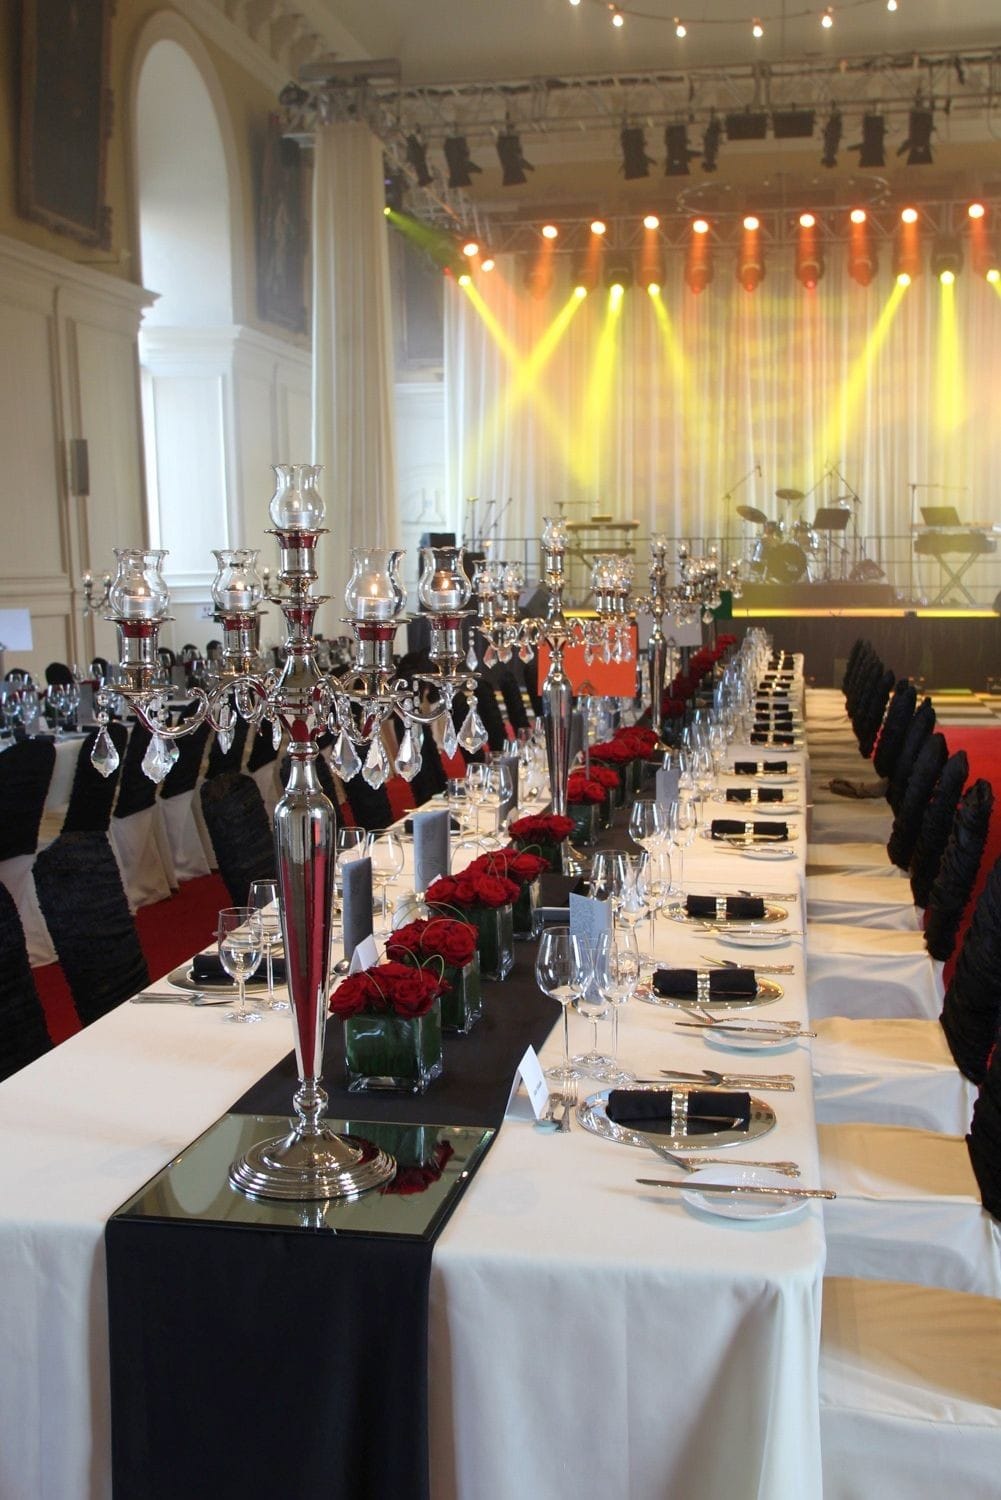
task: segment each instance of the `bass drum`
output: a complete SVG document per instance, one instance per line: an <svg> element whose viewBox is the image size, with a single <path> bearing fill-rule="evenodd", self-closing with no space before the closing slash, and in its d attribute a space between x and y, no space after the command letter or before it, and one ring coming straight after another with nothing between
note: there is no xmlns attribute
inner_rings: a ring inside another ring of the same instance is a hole
<svg viewBox="0 0 1001 1500"><path fill-rule="evenodd" d="M804 519L796 522L792 529L792 538L806 553L815 554L819 551L820 542L818 533Z"/></svg>
<svg viewBox="0 0 1001 1500"><path fill-rule="evenodd" d="M785 542L768 549L765 559L765 569L767 578L777 583L792 584L799 582L807 572L807 558L801 547L792 542Z"/></svg>

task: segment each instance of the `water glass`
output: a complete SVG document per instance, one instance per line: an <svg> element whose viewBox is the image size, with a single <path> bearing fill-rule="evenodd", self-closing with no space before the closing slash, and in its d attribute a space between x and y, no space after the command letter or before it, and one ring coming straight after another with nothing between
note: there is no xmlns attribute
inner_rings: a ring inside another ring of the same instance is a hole
<svg viewBox="0 0 1001 1500"><path fill-rule="evenodd" d="M547 927L543 933L536 958L535 973L540 990L560 1005L563 1011L564 1058L562 1063L547 1070L547 1076L563 1084L580 1077L570 1062L568 1009L584 992L590 980L590 964L585 944L565 926Z"/></svg>
<svg viewBox="0 0 1001 1500"><path fill-rule="evenodd" d="M399 834L391 830L374 830L368 833L366 844L366 853L372 862L372 881L382 889L382 910L383 936L389 931L388 888L402 874L404 867L404 855L403 844Z"/></svg>
<svg viewBox="0 0 1001 1500"><path fill-rule="evenodd" d="M641 976L641 961L634 932L614 928L609 932L602 933L595 948L594 961L594 980L596 988L611 1008L612 1024L612 1041L611 1058L604 1071L594 1076L613 1083L632 1082L636 1076L618 1066L618 1009L627 1003L635 994Z"/></svg>
<svg viewBox="0 0 1001 1500"><path fill-rule="evenodd" d="M242 1023L252 1023L262 1020L261 1012L246 1008L245 982L258 970L263 952L263 936L259 912L247 906L222 909L218 915L218 953L224 971L237 982L239 989L239 1009L227 1013L226 1020Z"/></svg>
<svg viewBox="0 0 1001 1500"><path fill-rule="evenodd" d="M249 906L259 915L265 958L268 984L266 1008L277 1011L290 1011L290 1001L277 998L275 993L273 953L281 938L279 895L277 882L273 879L256 879L251 884L249 894Z"/></svg>

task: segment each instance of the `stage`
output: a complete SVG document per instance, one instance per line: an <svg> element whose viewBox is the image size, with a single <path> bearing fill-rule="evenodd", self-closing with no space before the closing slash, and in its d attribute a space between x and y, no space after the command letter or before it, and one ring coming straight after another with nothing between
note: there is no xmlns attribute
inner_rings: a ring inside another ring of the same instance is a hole
<svg viewBox="0 0 1001 1500"><path fill-rule="evenodd" d="M838 685L852 644L860 636L870 640L878 654L899 676L908 676L941 689L952 687L984 691L990 678L1001 678L1001 616L991 608L921 607L895 602L892 590L881 584L837 584L783 587L783 585L747 585L743 596L733 603L732 620L735 633L757 625L766 629L785 650L803 651L811 681L818 686Z"/></svg>

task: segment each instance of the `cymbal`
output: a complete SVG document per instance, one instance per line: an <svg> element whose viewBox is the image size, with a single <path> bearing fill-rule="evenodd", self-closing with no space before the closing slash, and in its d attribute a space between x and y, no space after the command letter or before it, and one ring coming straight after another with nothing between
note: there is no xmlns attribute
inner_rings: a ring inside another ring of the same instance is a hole
<svg viewBox="0 0 1001 1500"><path fill-rule="evenodd" d="M739 505L736 509L738 516L747 521L760 525L765 523L767 519L766 515L758 509L751 506L743 505Z"/></svg>
<svg viewBox="0 0 1001 1500"><path fill-rule="evenodd" d="M780 500L790 502L795 502L805 500L805 493L796 488L780 488L775 491L775 497Z"/></svg>

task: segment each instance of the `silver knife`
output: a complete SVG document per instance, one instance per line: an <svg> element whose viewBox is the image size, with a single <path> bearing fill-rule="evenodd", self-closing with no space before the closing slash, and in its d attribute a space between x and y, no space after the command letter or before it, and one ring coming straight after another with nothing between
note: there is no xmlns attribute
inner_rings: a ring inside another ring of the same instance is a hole
<svg viewBox="0 0 1001 1500"><path fill-rule="evenodd" d="M228 997L217 999L210 999L202 992L193 992L189 994L181 994L157 992L148 992L131 997L130 1003L137 1004L182 1004L200 1007L218 1005L230 1005L234 1003L234 997Z"/></svg>
<svg viewBox="0 0 1001 1500"><path fill-rule="evenodd" d="M719 1085L715 1083L715 1073L712 1079L702 1075L666 1070L661 1070L660 1078L693 1083L698 1086L711 1088L735 1086L793 1091L795 1087L795 1075L760 1075L729 1073L719 1074L721 1081Z"/></svg>
<svg viewBox="0 0 1001 1500"><path fill-rule="evenodd" d="M758 1025L744 1025L717 1021L707 1022L696 1020L678 1020L674 1022L675 1026L717 1031L725 1034L758 1035L787 1039L814 1038L818 1035L815 1031L800 1029L793 1023L786 1025L778 1023L769 1027L765 1022Z"/></svg>
<svg viewBox="0 0 1001 1500"><path fill-rule="evenodd" d="M639 1185L703 1192L729 1194L749 1194L806 1199L834 1200L837 1196L836 1191L795 1187L774 1187L755 1184L729 1184L702 1182L690 1180L664 1180L640 1178L635 1180Z"/></svg>

